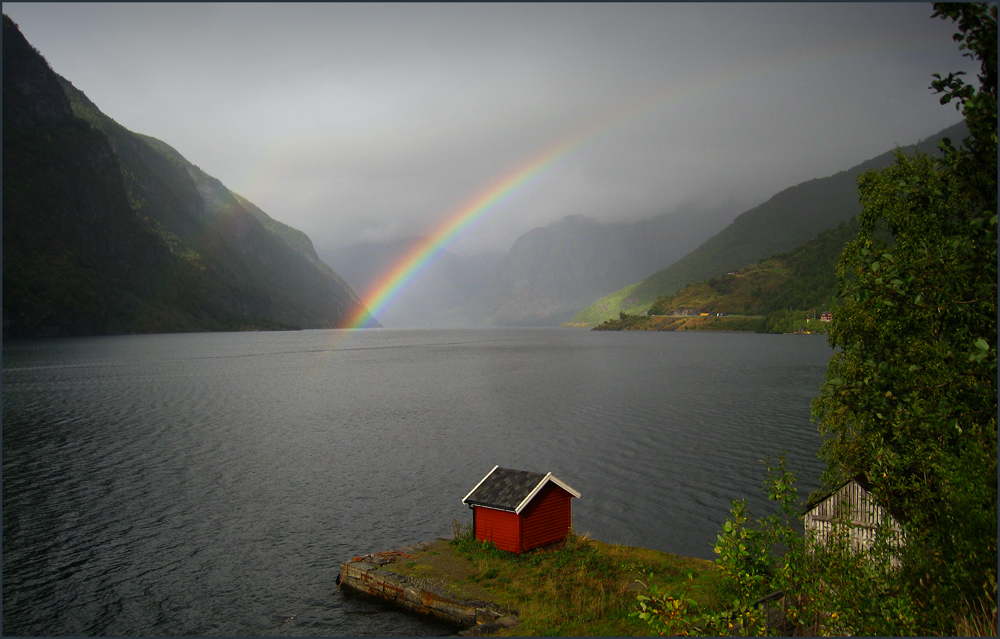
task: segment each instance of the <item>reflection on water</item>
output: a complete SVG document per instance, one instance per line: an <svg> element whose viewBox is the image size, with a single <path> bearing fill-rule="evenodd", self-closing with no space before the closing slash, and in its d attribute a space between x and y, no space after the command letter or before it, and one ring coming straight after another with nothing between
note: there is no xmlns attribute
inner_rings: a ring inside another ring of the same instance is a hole
<svg viewBox="0 0 1000 639"><path fill-rule="evenodd" d="M133 336L4 342L3 355L3 619L5 634L337 635L448 634L454 630L337 593L338 564L349 557L450 533L452 518L470 518L460 499L494 465L554 473L583 493L574 503L574 528L600 539L707 558L731 498L746 497L757 511L768 507L760 492L763 459L784 449L806 492L815 487L821 467L815 456L820 440L808 414L831 352L822 337L742 334L604 333L563 329L487 329L475 330L253 333Z"/></svg>

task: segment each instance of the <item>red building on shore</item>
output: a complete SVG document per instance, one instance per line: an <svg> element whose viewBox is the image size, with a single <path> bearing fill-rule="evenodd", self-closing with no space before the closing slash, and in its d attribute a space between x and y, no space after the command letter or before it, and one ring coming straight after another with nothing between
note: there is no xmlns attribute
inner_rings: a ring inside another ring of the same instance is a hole
<svg viewBox="0 0 1000 639"><path fill-rule="evenodd" d="M477 539L493 542L500 549L517 553L564 540L572 527L571 498L580 498L580 493L552 475L495 467L461 500L473 510L473 528Z"/></svg>

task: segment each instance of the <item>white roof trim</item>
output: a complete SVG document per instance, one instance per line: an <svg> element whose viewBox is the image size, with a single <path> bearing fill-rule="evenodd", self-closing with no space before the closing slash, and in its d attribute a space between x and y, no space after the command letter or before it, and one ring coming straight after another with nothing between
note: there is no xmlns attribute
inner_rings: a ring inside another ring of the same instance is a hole
<svg viewBox="0 0 1000 639"><path fill-rule="evenodd" d="M496 464L491 471L478 482L468 494L462 499L462 503L466 503L466 501L485 480L500 466Z"/></svg>
<svg viewBox="0 0 1000 639"><path fill-rule="evenodd" d="M489 506L476 503L471 505L473 508L489 509L510 514L517 514L513 512L513 511L499 507L493 506Z"/></svg>
<svg viewBox="0 0 1000 639"><path fill-rule="evenodd" d="M520 514L521 512L544 486L550 481L554 483L574 497L579 498L581 494L560 480L554 477L550 471L514 510L515 514Z"/></svg>

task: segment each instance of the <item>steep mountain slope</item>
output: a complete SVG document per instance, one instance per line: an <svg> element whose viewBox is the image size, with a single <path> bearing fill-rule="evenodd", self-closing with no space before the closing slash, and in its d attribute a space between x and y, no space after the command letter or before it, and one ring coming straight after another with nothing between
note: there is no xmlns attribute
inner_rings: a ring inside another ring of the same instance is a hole
<svg viewBox="0 0 1000 639"><path fill-rule="evenodd" d="M690 206L637 222L602 223L576 214L521 235L506 254L458 255L445 250L422 270L379 314L379 320L389 326L558 325L602 295L649 273L650 264L665 266L682 255L689 248L721 229L739 210L732 204L709 209ZM419 238L408 238L389 243L366 243L322 251L322 256L357 290L365 292L378 276L400 259Z"/></svg>
<svg viewBox="0 0 1000 639"><path fill-rule="evenodd" d="M272 219L185 160L179 153L160 141L129 132L102 113L84 94L56 75L8 17L4 16L4 194L3 279L4 335L89 334L264 328L335 327L362 304L358 298L336 274L319 260L306 236Z"/></svg>
<svg viewBox="0 0 1000 639"><path fill-rule="evenodd" d="M625 315L607 321L595 328L602 330L748 330L764 332L790 332L801 326L809 326L804 320L807 313L813 316L832 309L836 304L836 266L846 244L857 236L858 228L855 217L786 253L762 259L741 269L686 286L675 294L657 297L646 315ZM823 329L824 324L812 324L811 330Z"/></svg>
<svg viewBox="0 0 1000 639"><path fill-rule="evenodd" d="M536 228L519 237L479 296L470 306L485 322L501 325L559 325L601 296L649 272L650 267L665 266L679 258L691 246L710 236L732 218L736 211L733 206L707 210L688 206L647 220L625 223L603 223L581 216L570 216L543 228Z"/></svg>
<svg viewBox="0 0 1000 639"><path fill-rule="evenodd" d="M864 171L891 165L894 151L889 151L877 157L829 177L815 179L784 190L766 202L742 214L723 230L670 266L637 283L610 294L579 313L572 321L592 325L617 316L620 312L635 313L645 311L658 296L673 293L687 284L723 274L770 255L788 251L824 230L832 228L856 215L860 210L855 179ZM904 153L913 153L915 149L925 153L934 153L939 139L948 137L957 142L968 134L963 122L948 128L916 145L903 148Z"/></svg>
<svg viewBox="0 0 1000 639"><path fill-rule="evenodd" d="M709 312L718 312L762 315L786 309L808 309L829 310L836 302L836 266L846 244L857 236L858 228L856 219L841 223L838 228L825 231L813 239L788 252L763 259L740 270L711 278L705 281L689 285L674 295L659 297L650 308L649 314L669 314L678 307L697 307Z"/></svg>
<svg viewBox="0 0 1000 639"><path fill-rule="evenodd" d="M117 163L105 137L72 115L71 106L46 62L27 42L6 15L3 19L3 97L4 119L3 191L4 205L3 253L3 335L100 333L121 331L129 324L143 325L148 315L163 311L168 299L180 297L185 270L163 242L135 216L124 193ZM195 322L191 314L178 307L175 322Z"/></svg>

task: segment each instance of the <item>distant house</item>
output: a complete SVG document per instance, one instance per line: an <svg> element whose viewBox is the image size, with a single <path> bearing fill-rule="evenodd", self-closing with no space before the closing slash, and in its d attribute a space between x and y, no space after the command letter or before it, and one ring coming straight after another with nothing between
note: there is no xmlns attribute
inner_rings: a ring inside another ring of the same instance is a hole
<svg viewBox="0 0 1000 639"><path fill-rule="evenodd" d="M849 536L852 547L857 550L867 550L874 544L879 528L885 524L896 543L902 541L902 529L897 519L875 500L871 493L871 487L867 479L863 474L859 474L828 495L813 503L807 505L803 518L804 528L808 535L810 531L820 543L826 543L838 519L843 521L849 525Z"/></svg>
<svg viewBox="0 0 1000 639"><path fill-rule="evenodd" d="M820 319L824 322L831 322L833 318L832 317L832 313L830 312L824 312L823 314L822 312Z"/></svg>
<svg viewBox="0 0 1000 639"><path fill-rule="evenodd" d="M461 500L473 510L473 528L477 539L493 542L500 549L517 553L564 540L568 534L572 524L570 499L580 497L580 493L552 475L533 472L507 469L496 466Z"/></svg>

